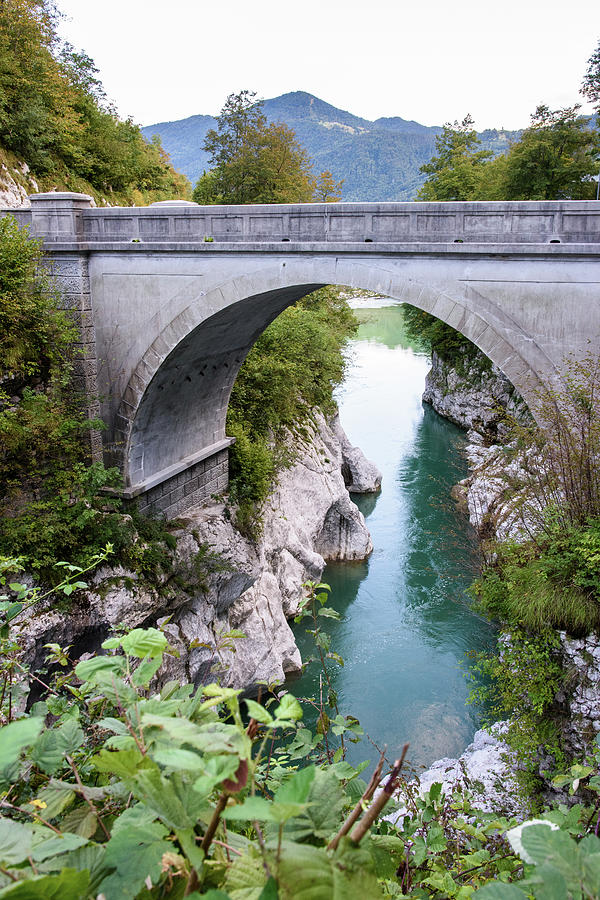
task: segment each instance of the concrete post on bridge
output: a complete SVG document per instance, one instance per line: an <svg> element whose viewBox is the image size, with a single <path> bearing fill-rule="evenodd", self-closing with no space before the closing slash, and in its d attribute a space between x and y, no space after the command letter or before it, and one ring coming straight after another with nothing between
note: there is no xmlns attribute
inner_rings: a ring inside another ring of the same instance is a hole
<svg viewBox="0 0 600 900"><path fill-rule="evenodd" d="M31 206L31 236L43 240L46 249L52 252L47 256L51 278L60 296L62 307L71 314L79 332L79 339L75 345L74 373L73 384L75 389L86 397L87 414L89 419L98 419L100 414L97 377L97 355L88 266L88 253L79 249L79 242L84 241L83 222L83 210L89 209L94 205L91 197L85 194L65 192L51 192L30 196ZM103 457L102 439L99 431L93 429L90 433L90 453L93 461L101 461ZM54 244L57 251L51 250Z"/></svg>

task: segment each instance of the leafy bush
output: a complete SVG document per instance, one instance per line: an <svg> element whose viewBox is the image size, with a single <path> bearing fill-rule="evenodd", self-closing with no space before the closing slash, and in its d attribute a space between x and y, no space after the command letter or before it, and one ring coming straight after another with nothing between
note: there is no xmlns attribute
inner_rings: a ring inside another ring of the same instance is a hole
<svg viewBox="0 0 600 900"><path fill-rule="evenodd" d="M403 756L382 782L383 758L367 785L343 758L320 764L313 756L320 739L302 725L302 708L292 694L270 695L264 704L240 697L241 692L210 683L197 689L171 681L158 690L151 685L170 649L165 633L155 628L137 629L104 641L104 652L71 666L67 649L48 644L47 661L59 671L48 679L47 693L27 714L17 713L11 702L14 690L2 690L0 740L0 897L76 900L95 898L205 897L209 900L319 900L392 897L436 900L527 896L518 885L538 898L577 896L578 885L593 893L597 873L591 858L600 848L600 840L589 834L597 812L580 805L544 813L540 826L534 821L521 827L497 815L480 813L468 788L448 790L436 783L420 796L417 782L403 789L403 809L395 813L398 826L380 816L398 785ZM10 622L37 599L24 586L10 583L17 600L0 597L0 613ZM600 790L597 759L587 766L575 766L561 779L575 792L582 780L591 791ZM27 675L5 628L0 627L3 659L11 658L11 671ZM67 594L83 585L79 568L67 566L68 576L57 588ZM326 597L313 585L306 609L314 623ZM9 568L0 564L0 586L11 577ZM341 728L322 719L322 733Z"/></svg>
<svg viewBox="0 0 600 900"><path fill-rule="evenodd" d="M600 626L600 583L598 571L600 520L593 520L589 526L556 531L550 535L524 544L506 542L495 546L495 559L493 565L486 568L473 589L482 611L509 624L525 628L535 633L543 633L552 628L565 630L572 634L586 634Z"/></svg>
<svg viewBox="0 0 600 900"><path fill-rule="evenodd" d="M445 362L452 365L462 374L470 367L476 365L482 372L491 370L491 362L470 340L450 326L428 313L409 304L403 304L402 309L405 326L410 336L414 339L420 341L423 346L436 354Z"/></svg>
<svg viewBox="0 0 600 900"><path fill-rule="evenodd" d="M130 120L121 120L107 101L94 63L87 55L60 41L57 28L59 14L51 0L8 0L0 5L0 53L3 63L0 73L0 145L26 163L44 187L62 186L71 190L86 190L102 200L108 195L111 201L129 203L165 199L189 194L189 185L185 177L174 171L158 140L147 143L138 127Z"/></svg>
<svg viewBox="0 0 600 900"><path fill-rule="evenodd" d="M105 469L101 463L90 464L85 448L89 428L100 424L87 419L83 397L72 390L73 348L76 330L66 313L57 308L57 297L43 271L40 243L29 239L26 231L19 229L13 217L0 218L0 488L0 552L25 558L29 572L47 581L55 580L54 564L64 558L84 567L105 543L111 542L120 561L149 577L167 563L164 527L157 537L155 524L137 515L124 516L120 502L101 492L103 488L118 486L119 472Z"/></svg>
<svg viewBox="0 0 600 900"><path fill-rule="evenodd" d="M472 692L470 702L475 701L487 710L487 725L509 718L508 730L502 737L514 752L519 765L516 776L526 797L534 797L540 788L539 767L541 757L553 757L555 767L564 765L565 760L561 749L556 697L564 681L565 674L560 664L557 651L559 646L558 636L549 630L542 635L534 635L519 628L512 628L501 642L498 653L476 653L474 671L483 678L481 685Z"/></svg>
<svg viewBox="0 0 600 900"><path fill-rule="evenodd" d="M310 416L311 410L317 407L328 413L334 411L333 390L343 380L345 368L343 346L357 326L352 312L335 288L327 287L314 292L283 312L259 337L242 366L232 392L228 410L227 429L237 439L230 452L230 493L239 506L238 523L246 528L260 518L259 509L267 495L276 472L289 461L289 453L283 445L285 432L299 428Z"/></svg>

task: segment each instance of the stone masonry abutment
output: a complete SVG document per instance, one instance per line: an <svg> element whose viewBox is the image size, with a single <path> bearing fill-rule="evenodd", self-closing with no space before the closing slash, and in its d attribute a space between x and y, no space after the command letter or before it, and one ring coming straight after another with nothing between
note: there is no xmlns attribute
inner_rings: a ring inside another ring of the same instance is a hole
<svg viewBox="0 0 600 900"><path fill-rule="evenodd" d="M29 225L33 236L42 236L57 286L80 323L82 355L77 376L79 388L88 394L91 414L99 412L108 427L102 438L105 461L122 469L126 497L139 497L140 507L175 516L226 488L228 445L225 422L228 400L241 363L258 336L289 305L321 285L334 284L375 291L430 312L468 337L506 374L535 412L538 387L559 383L566 356L581 357L600 346L600 203L573 201L534 203L463 203L307 204L287 206L203 207L182 202L135 209L94 209L85 195L49 194L32 196L32 211L17 211L20 224Z"/></svg>

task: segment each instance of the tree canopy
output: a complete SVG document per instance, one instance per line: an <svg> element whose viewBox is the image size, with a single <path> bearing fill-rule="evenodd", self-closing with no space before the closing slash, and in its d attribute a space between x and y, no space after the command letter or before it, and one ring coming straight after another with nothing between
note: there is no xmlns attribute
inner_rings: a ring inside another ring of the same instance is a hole
<svg viewBox="0 0 600 900"><path fill-rule="evenodd" d="M478 149L481 143L473 126L475 121L468 115L460 122L446 123L441 133L436 139L436 153L428 163L421 167L420 171L429 176L417 194L417 199L428 201L456 201L472 199L480 180L483 164L492 156L492 152Z"/></svg>
<svg viewBox="0 0 600 900"><path fill-rule="evenodd" d="M600 114L600 40L597 47L588 60L588 65L581 88L581 92L594 106L597 114ZM597 126L600 125L597 121Z"/></svg>
<svg viewBox="0 0 600 900"><path fill-rule="evenodd" d="M530 126L524 132L520 141L513 146L507 156L504 180L504 198L508 200L521 200L592 199L595 195L594 177L597 172L600 143L598 134L590 129L588 121L579 115L579 105L553 111L545 105L539 105L532 116Z"/></svg>
<svg viewBox="0 0 600 900"><path fill-rule="evenodd" d="M417 199L433 201L464 200L525 200L592 199L596 193L595 176L598 170L598 155L600 151L600 136L590 126L589 120L579 115L579 105L551 111L547 105L539 105L532 116L530 125L523 133L519 141L514 142L506 154L490 159L491 153L479 150L479 141L470 116L452 125L446 124L436 141L437 155L420 170L429 176L418 195Z"/></svg>
<svg viewBox="0 0 600 900"><path fill-rule="evenodd" d="M189 190L187 179L174 171L158 142L147 143L138 127L129 119L122 121L107 101L93 62L86 54L59 40L57 30L58 14L51 0L4 0L0 5L0 145L26 163L37 177L55 178L59 185L85 190L86 184L77 183L77 179L85 180L92 189L102 195L114 195L117 202L145 201L187 195Z"/></svg>
<svg viewBox="0 0 600 900"><path fill-rule="evenodd" d="M262 101L257 101L255 92L244 90L229 96L217 120L217 127L208 131L203 148L210 155L211 170L202 175L194 189L193 198L198 203L240 204L255 203L311 202L315 199L336 200L341 198L341 182L335 182L330 173L322 172L317 182L313 177L310 158L298 142L293 130L283 123L268 123L263 110Z"/></svg>

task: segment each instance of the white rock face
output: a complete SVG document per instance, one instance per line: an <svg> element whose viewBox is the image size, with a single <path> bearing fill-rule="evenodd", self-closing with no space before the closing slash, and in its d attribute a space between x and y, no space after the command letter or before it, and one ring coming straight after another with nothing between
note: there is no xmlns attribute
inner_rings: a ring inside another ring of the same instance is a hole
<svg viewBox="0 0 600 900"><path fill-rule="evenodd" d="M506 723L497 723L488 731L484 729L477 731L472 742L458 759L444 758L436 761L414 781L410 782L411 791L416 784L418 795L423 796L435 782L442 784L443 792L449 795L455 787L468 788L473 794L472 804L481 811L520 817L528 812L519 796L518 785L513 775L514 763L510 749L502 740L501 736L506 727ZM398 811L383 817L395 823L402 819L407 808L403 807ZM405 795L400 788L396 798L402 805Z"/></svg>
<svg viewBox="0 0 600 900"><path fill-rule="evenodd" d="M180 655L168 658L161 673L163 679L174 677L201 683L218 677L226 685L245 688L259 681L282 682L287 674L299 670L302 662L287 620L297 612L305 580L319 581L327 559L362 560L373 548L362 514L350 499L342 474L343 459L339 422L333 431L321 414L315 414L310 436L299 447L294 465L282 471L264 509L263 537L257 544L245 538L233 527L223 503L195 509L182 518L183 526L175 535L177 542L170 571L155 584L142 583L135 574L117 567L96 572L91 590L81 597L68 615L48 609L23 622L21 639L33 667L43 664L43 644L49 641L72 645L74 654L96 648L117 624L130 628L159 623L170 617L164 629ZM235 628L247 636L233 641L223 636ZM364 460L361 471L377 471Z"/></svg>
<svg viewBox="0 0 600 900"><path fill-rule="evenodd" d="M351 493L375 493L381 489L382 475L378 468L364 456L363 452L357 447L352 446L339 421L337 414L331 421L330 426L340 445L342 457L342 472L347 489Z"/></svg>
<svg viewBox="0 0 600 900"><path fill-rule="evenodd" d="M432 353L432 369L427 375L423 401L431 404L438 413L461 427L474 430L490 438L501 437L507 432L501 420L506 411L517 418L523 415L524 403L511 383L496 366L492 365L491 370L483 370L477 361L465 364L463 373L442 361L437 354Z"/></svg>
<svg viewBox="0 0 600 900"><path fill-rule="evenodd" d="M470 522L482 537L498 540L527 540L534 534L543 513L543 504L528 487L532 480L531 473L540 466L530 454L516 454L514 444L487 444L478 431L470 430L467 436L469 442L465 448L469 466L469 475L453 488L453 494L467 509Z"/></svg>
<svg viewBox="0 0 600 900"><path fill-rule="evenodd" d="M569 716L563 738L567 747L576 758L581 758L593 748L596 736L600 731L600 634L590 634L581 638L568 637L565 632L559 632L563 667L570 675L568 686L559 698L566 704Z"/></svg>
<svg viewBox="0 0 600 900"><path fill-rule="evenodd" d="M23 208L31 205L27 195L33 193L37 193L39 189L37 183L29 173L29 169L24 162L19 173L15 170L11 171L5 164L0 165L0 208ZM21 174L26 177L23 180L20 176ZM27 187L21 182L26 181Z"/></svg>

